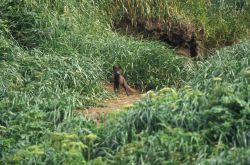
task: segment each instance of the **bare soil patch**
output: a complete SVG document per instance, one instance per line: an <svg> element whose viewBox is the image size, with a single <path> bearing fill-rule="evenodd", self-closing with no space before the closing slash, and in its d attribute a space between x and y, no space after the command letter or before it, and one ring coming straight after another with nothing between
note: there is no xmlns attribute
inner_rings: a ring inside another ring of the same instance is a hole
<svg viewBox="0 0 250 165"><path fill-rule="evenodd" d="M98 123L102 121L100 120L104 120L105 121L108 115L109 114L115 112L121 111L123 108L131 105L137 101L140 100L141 96L140 92L137 89L137 92L128 96L126 94L124 90L122 89L121 89L119 94L113 98L106 100L99 104L99 106L88 109L82 110L77 110L77 112L83 114L84 116L92 119ZM111 92L113 91L113 86L111 85L106 85L105 89Z"/></svg>

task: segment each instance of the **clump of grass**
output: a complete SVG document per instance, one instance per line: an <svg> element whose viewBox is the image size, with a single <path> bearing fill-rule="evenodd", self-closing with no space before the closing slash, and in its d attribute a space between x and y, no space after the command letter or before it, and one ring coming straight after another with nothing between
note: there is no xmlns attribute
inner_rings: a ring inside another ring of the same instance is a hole
<svg viewBox="0 0 250 165"><path fill-rule="evenodd" d="M202 87L203 88L205 88L211 80L215 77L220 77L223 81L227 81L237 83L241 82L243 80L241 79L237 78L242 76L243 68L247 68L249 66L250 54L249 39L247 39L232 47L227 47L219 51L216 51L209 56L207 60L203 62L199 62L189 68L191 68L187 73L189 74L189 85L198 85Z"/></svg>

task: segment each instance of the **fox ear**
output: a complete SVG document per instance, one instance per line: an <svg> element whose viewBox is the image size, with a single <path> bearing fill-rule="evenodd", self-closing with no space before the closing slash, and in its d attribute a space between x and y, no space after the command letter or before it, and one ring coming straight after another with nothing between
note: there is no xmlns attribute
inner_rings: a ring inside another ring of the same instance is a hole
<svg viewBox="0 0 250 165"><path fill-rule="evenodd" d="M121 69L121 67L122 66L118 65L118 68Z"/></svg>

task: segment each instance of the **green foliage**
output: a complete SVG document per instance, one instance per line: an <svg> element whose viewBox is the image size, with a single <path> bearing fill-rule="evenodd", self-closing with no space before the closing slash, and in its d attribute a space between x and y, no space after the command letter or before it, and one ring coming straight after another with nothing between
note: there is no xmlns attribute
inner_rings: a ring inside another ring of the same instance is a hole
<svg viewBox="0 0 250 165"><path fill-rule="evenodd" d="M209 148L205 143L203 138L199 134L188 132L183 131L182 129L174 128L165 128L164 131L160 131L152 135L145 137L140 141L136 141L129 144L123 146L119 152L115 155L113 164L172 164L177 164L177 162L183 164L190 164L199 157L200 158L207 156L205 155L199 155L199 153L206 152Z"/></svg>
<svg viewBox="0 0 250 165"><path fill-rule="evenodd" d="M198 163L196 164L206 164L204 165L211 164L223 164L227 165L234 164L249 164L250 162L249 156L248 155L250 154L249 149L243 148L233 148L230 150L225 152L218 156L215 156L209 159L206 159L202 160Z"/></svg>
<svg viewBox="0 0 250 165"><path fill-rule="evenodd" d="M7 158L7 162L10 164L15 164L20 163L28 162L32 163L31 162L35 163L36 161L40 159L40 161L43 155L44 155L44 151L42 147L41 146L33 145L34 146L30 146L25 149L21 149L17 151L14 155Z"/></svg>
<svg viewBox="0 0 250 165"><path fill-rule="evenodd" d="M250 53L250 44L249 40L246 40L232 47L228 47L223 49L219 51L215 51L213 56L209 56L207 60L205 62L201 63L198 62L196 65L190 66L191 69L188 72L190 79L189 85L195 85L197 84L203 88L205 88L209 82L211 82L214 77L219 77L224 81L228 81L238 83L242 81L241 77L244 75L244 71L249 67Z"/></svg>
<svg viewBox="0 0 250 165"><path fill-rule="evenodd" d="M41 14L42 12L41 8L38 8L36 3L31 3L31 1L22 0L17 2L16 1L8 0L3 0L3 1L0 5L1 9L0 13L1 15L1 19L5 21L6 22L5 27L5 31L6 31L11 34L14 40L15 40L22 46L26 48L32 48L38 46L42 39L47 39L51 38L51 32L47 26L46 19L48 19L46 16Z"/></svg>

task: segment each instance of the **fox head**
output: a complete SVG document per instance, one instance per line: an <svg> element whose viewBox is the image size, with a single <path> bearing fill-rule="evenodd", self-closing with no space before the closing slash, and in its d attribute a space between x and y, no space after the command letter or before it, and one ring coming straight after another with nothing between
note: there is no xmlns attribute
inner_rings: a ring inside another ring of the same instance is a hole
<svg viewBox="0 0 250 165"><path fill-rule="evenodd" d="M114 66L113 67L113 73L119 75L121 74L121 66L120 65L116 65Z"/></svg>

